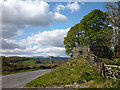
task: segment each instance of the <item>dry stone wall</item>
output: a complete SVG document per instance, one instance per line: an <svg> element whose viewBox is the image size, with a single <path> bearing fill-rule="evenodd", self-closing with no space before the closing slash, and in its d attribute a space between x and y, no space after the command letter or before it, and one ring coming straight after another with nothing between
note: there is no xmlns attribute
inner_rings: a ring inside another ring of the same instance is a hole
<svg viewBox="0 0 120 90"><path fill-rule="evenodd" d="M76 58L80 56L80 55L84 56L88 55L88 53L92 52L94 54L99 58L105 58L109 57L109 50L108 52L109 48L106 46L82 46L80 47L74 47L73 50L73 58Z"/></svg>

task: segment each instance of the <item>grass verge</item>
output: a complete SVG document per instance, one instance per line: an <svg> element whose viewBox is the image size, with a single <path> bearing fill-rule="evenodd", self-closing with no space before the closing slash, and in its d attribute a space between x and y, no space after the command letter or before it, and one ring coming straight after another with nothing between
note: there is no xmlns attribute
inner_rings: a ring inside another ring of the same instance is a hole
<svg viewBox="0 0 120 90"><path fill-rule="evenodd" d="M42 70L42 68L35 68L31 69L27 69L14 71L8 71L2 72L2 75L6 75L11 74L20 73L29 71Z"/></svg>

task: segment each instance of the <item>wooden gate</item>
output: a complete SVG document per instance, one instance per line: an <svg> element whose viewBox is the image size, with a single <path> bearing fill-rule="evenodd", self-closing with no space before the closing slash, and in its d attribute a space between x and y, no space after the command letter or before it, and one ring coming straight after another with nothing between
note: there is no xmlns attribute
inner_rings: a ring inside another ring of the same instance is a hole
<svg viewBox="0 0 120 90"><path fill-rule="evenodd" d="M116 79L120 79L120 66L112 65L108 65L106 64L96 56L92 53L90 53L90 57L89 61L92 65L97 71L99 73L103 76L105 76L109 78ZM88 63L88 59L86 59L87 61Z"/></svg>

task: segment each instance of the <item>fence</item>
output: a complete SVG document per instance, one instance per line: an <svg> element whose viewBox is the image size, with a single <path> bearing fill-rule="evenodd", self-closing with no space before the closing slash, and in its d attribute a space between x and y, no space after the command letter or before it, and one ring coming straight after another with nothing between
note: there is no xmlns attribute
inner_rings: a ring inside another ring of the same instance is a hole
<svg viewBox="0 0 120 90"><path fill-rule="evenodd" d="M120 66L112 65L108 65L106 64L96 56L91 52L90 53L90 57L88 58L91 58L87 60L86 58L87 62L89 62L92 64L92 65L97 71L99 73L103 76L104 76L114 79L120 79ZM88 61L88 60L89 60L89 61Z"/></svg>

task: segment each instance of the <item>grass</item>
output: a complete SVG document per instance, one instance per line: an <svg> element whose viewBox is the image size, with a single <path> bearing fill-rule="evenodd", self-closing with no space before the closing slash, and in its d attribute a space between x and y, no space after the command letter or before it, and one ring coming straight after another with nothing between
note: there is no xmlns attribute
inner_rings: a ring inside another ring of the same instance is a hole
<svg viewBox="0 0 120 90"><path fill-rule="evenodd" d="M27 60L25 61L20 61L21 64L24 65L34 65L35 64L35 60ZM15 65L19 63L19 62L17 62L13 64L15 64Z"/></svg>
<svg viewBox="0 0 120 90"><path fill-rule="evenodd" d="M24 65L31 65L35 64L35 60L26 60L28 61L23 61L21 62L23 66Z"/></svg>
<svg viewBox="0 0 120 90"><path fill-rule="evenodd" d="M2 75L6 75L11 74L24 72L31 71L39 70L46 69L51 69L51 67L54 68L56 67L56 64L38 64L34 66L31 66L31 68L24 68L24 66L22 70L6 71L2 72Z"/></svg>
<svg viewBox="0 0 120 90"><path fill-rule="evenodd" d="M2 72L2 75L5 75L18 73L30 71L41 70L43 69L41 68L34 68L30 69L25 69L23 70L11 71L12 72L8 71Z"/></svg>
<svg viewBox="0 0 120 90"><path fill-rule="evenodd" d="M108 79L103 77L99 74L97 72L94 68L90 67L89 65L85 63L83 59L81 58L82 59L77 59L71 60L62 65L58 68L52 72L44 74L44 75L39 77L36 79L32 81L25 85L27 86L24 87L39 87L54 86L54 85L57 86L69 84L74 84L87 85L85 86L90 88L94 87L97 88L108 87L119 87L119 84L120 82ZM112 86L111 85L110 83L112 83ZM115 83L118 82L118 84Z"/></svg>
<svg viewBox="0 0 120 90"><path fill-rule="evenodd" d="M109 65L120 65L120 58L114 58L110 60L111 59L104 58L100 58L102 61Z"/></svg>

